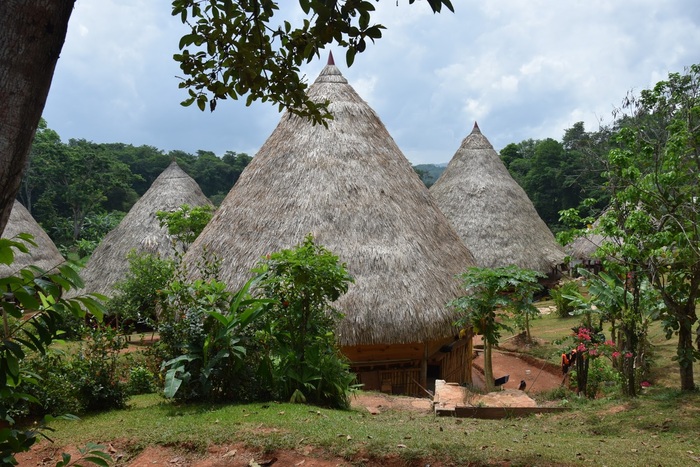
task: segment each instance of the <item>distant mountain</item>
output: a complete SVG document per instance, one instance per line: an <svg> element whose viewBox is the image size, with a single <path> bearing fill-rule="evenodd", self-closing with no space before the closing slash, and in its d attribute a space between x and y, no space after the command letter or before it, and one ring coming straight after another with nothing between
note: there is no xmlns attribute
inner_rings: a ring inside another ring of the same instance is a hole
<svg viewBox="0 0 700 467"><path fill-rule="evenodd" d="M448 163L442 163L440 164L422 164L414 165L413 167L420 177L424 184L428 187L435 183L440 176L448 165Z"/></svg>

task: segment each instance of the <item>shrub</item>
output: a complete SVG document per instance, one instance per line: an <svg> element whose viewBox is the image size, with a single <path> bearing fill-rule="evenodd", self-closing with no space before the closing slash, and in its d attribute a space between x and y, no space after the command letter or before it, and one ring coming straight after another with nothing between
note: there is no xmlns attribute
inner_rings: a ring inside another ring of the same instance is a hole
<svg viewBox="0 0 700 467"><path fill-rule="evenodd" d="M248 291L254 280L250 281L236 294L226 291L226 285L213 279L208 281L200 280L189 283L176 281L171 284L168 293L168 308L173 318L160 327L164 353L174 356L162 365L166 371L164 387L166 397L176 397L183 400L229 401L236 400L240 401L261 398L267 391L258 384L256 377L257 364L261 359L259 353L260 345L256 336L256 323L266 300L250 298Z"/></svg>
<svg viewBox="0 0 700 467"><path fill-rule="evenodd" d="M622 379L621 374L616 370L605 360L600 358L592 359L589 369L586 390L587 397L594 399L599 392L606 394L610 392L619 392Z"/></svg>
<svg viewBox="0 0 700 467"><path fill-rule="evenodd" d="M13 416L21 418L39 418L45 415L59 416L65 414L81 414L84 410L84 406L80 398L72 373L72 364L69 356L57 351L48 351L44 354L32 353L24 362L27 372L35 376L36 382L32 384L23 383L20 388L27 394L35 398L35 402L21 401L12 407Z"/></svg>
<svg viewBox="0 0 700 467"><path fill-rule="evenodd" d="M129 270L124 279L115 285L116 293L108 304L108 313L116 318L123 328L125 324L134 323L143 324L150 328L154 327L157 320L157 311L164 297L163 291L174 276L174 261L149 254L137 254L133 251L128 254Z"/></svg>
<svg viewBox="0 0 700 467"><path fill-rule="evenodd" d="M140 365L130 369L128 382L127 385L127 390L130 395L149 394L156 391L156 387L154 374L146 367Z"/></svg>
<svg viewBox="0 0 700 467"><path fill-rule="evenodd" d="M554 300L557 310L557 315L562 318L568 318L575 310L575 304L568 296L575 295L579 290L577 282L572 280L561 282L557 287L550 289L550 297Z"/></svg>
<svg viewBox="0 0 700 467"><path fill-rule="evenodd" d="M348 393L355 378L349 371L349 366L339 350L335 336L335 328L342 315L331 304L346 292L353 279L336 256L322 246L315 243L312 236L308 235L302 244L293 249L285 250L269 255L259 263L254 272L262 275L258 291L259 296L273 300L267 305L265 342L269 347L268 366L274 387L280 391L280 396L291 401L309 402L347 409L349 405Z"/></svg>
<svg viewBox="0 0 700 467"><path fill-rule="evenodd" d="M98 325L89 331L86 340L81 343L81 347L73 364L74 377L77 383L77 388L86 410L105 410L125 407L128 396L126 385L121 381L120 368L118 360L120 350L126 347L126 340L117 331L107 326Z"/></svg>

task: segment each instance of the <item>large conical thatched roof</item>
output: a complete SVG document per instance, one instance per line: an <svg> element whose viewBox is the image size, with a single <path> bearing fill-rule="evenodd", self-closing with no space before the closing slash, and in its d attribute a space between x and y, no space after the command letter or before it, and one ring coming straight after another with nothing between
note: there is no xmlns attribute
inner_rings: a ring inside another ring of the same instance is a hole
<svg viewBox="0 0 700 467"><path fill-rule="evenodd" d="M112 295L114 284L124 278L129 269L127 255L132 249L139 253L158 254L161 258L172 257L175 252L171 238L165 228L161 227L156 216L157 211L174 211L185 203L193 207L211 204L195 181L179 167L176 162L172 162L138 201L134 205L118 226L107 235L93 253L81 274L85 284L84 293L100 293L108 296Z"/></svg>
<svg viewBox="0 0 700 467"><path fill-rule="evenodd" d="M491 144L475 124L472 133L465 138L446 169L430 190L438 204L473 254L479 267L499 267L512 265L535 270L548 274L564 261L565 254L544 221L540 218L528 196L512 177Z"/></svg>
<svg viewBox="0 0 700 467"><path fill-rule="evenodd" d="M34 236L33 240L37 245L36 247L28 245L29 253L21 253L14 249L15 257L13 264L9 266L0 263L0 277L5 277L13 274L20 269L33 265L47 271L55 268L65 262L65 260L51 239L21 203L15 200L8 222L5 229L2 234L2 238L10 238L14 237L20 233L28 233Z"/></svg>
<svg viewBox="0 0 700 467"><path fill-rule="evenodd" d="M473 259L373 110L357 94L330 60L308 92L315 101L330 101L329 109L335 118L325 127L286 113L275 130L245 169L209 224L189 250L184 261L191 263L200 256L204 248L222 258L221 279L233 289L239 288L250 276L250 270L263 255L298 245L308 233L343 260L356 281L336 304L346 316L339 328L340 345L414 343L452 335L454 317L444 306L460 292L454 276L474 264Z"/></svg>

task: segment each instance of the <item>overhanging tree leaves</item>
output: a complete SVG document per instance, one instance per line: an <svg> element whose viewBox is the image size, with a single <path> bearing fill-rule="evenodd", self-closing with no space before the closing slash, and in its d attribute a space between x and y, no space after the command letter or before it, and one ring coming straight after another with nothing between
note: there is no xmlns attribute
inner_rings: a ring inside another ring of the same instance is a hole
<svg viewBox="0 0 700 467"><path fill-rule="evenodd" d="M322 123L330 117L325 104L313 102L306 94L307 85L299 75L299 67L305 62L310 62L326 45L334 43L346 49L346 63L351 67L357 53L365 51L368 42L381 38L384 26L371 23L371 15L375 9L373 2L358 0L300 0L299 4L305 16L301 25L296 26L275 16L279 9L277 0L249 0L243 1L221 0L174 0L172 13L190 27L190 33L183 36L179 44L181 52L173 56L186 76L179 85L190 93L183 105L197 104L200 110L214 110L219 100L246 97L246 106L255 101L270 101L295 114L309 118L315 123ZM434 12L440 12L443 6L454 12L451 0L427 0Z"/></svg>
<svg viewBox="0 0 700 467"><path fill-rule="evenodd" d="M14 275L0 278L0 316L2 320L0 347L0 420L5 425L0 430L0 465L15 465L14 453L28 450L45 428L44 424L21 429L17 427L11 412L12 405L20 401L40 403L37 399L22 390L22 384L37 384L36 376L27 371L24 360L27 353L32 352L44 353L59 334L61 323L66 315L84 319L87 309L98 321L102 319L104 309L99 296L80 296L69 300L62 297L63 292L82 286L82 280L71 265L64 265L53 271L47 272L33 266L22 269ZM22 234L12 239L0 238L0 264L12 264L14 256L13 248L26 254L35 245L29 234Z"/></svg>

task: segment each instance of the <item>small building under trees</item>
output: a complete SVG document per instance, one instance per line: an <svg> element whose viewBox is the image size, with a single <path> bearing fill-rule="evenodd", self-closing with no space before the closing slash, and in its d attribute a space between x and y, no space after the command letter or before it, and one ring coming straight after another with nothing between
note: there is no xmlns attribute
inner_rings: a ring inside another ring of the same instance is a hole
<svg viewBox="0 0 700 467"><path fill-rule="evenodd" d="M437 206L427 190L378 117L347 82L331 59L309 90L309 96L316 102L329 101L328 111L334 116L324 127L287 113L244 171L207 226L185 255L184 262L192 265L207 252L221 258L220 278L233 290L238 290L251 276L251 270L262 256L297 245L309 234L340 258L355 281L334 305L345 315L336 331L340 346L365 389L422 396L435 378L464 383L471 381L471 338L460 339L453 312L445 305L460 294L459 282L455 276L474 264L473 257Z"/></svg>

